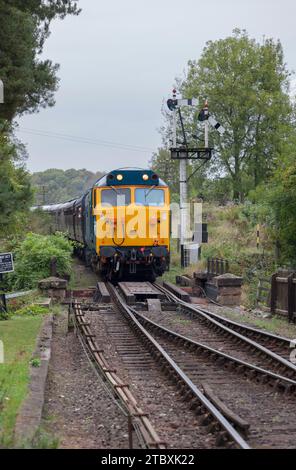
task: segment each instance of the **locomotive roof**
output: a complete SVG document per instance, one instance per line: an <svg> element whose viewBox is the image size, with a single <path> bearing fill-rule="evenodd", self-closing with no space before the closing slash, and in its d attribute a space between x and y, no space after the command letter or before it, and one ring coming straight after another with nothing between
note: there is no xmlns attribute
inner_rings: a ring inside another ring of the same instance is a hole
<svg viewBox="0 0 296 470"><path fill-rule="evenodd" d="M144 185L167 186L165 182L153 171L149 169L137 168L128 168L120 168L112 171L100 178L93 186L99 187L120 185ZM117 175L122 175L123 177L121 181L117 180ZM147 175L148 178L144 180L142 175ZM111 177L114 176L114 178Z"/></svg>
<svg viewBox="0 0 296 470"><path fill-rule="evenodd" d="M156 173L151 170L140 168L120 168L110 172L99 179L93 186L96 187L101 187L117 185L132 185L159 186L166 187L167 185ZM62 210L64 210L72 206L81 200L85 195L80 197L64 203L55 204L40 206L41 209L48 212ZM120 174L123 175L123 179L120 181L117 180L116 176ZM148 179L143 180L143 175L147 175ZM110 175L114 175L114 179L110 180Z"/></svg>

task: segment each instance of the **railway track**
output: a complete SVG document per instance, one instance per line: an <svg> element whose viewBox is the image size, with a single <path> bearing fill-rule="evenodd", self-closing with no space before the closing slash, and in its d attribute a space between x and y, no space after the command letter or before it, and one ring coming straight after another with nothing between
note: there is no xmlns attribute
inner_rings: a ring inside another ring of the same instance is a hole
<svg viewBox="0 0 296 470"><path fill-rule="evenodd" d="M132 428L136 431L139 442L146 448L166 449L166 445L159 437L154 428L147 415L138 404L136 399L130 390L130 385L124 382L112 366L108 361L104 350L96 343L95 335L90 327L90 323L87 318L79 303L74 302L69 311L69 325L73 321L75 330L81 341L85 351L100 376L105 383L107 388L112 395L120 401L128 417L129 441L129 448L133 447Z"/></svg>
<svg viewBox="0 0 296 470"><path fill-rule="evenodd" d="M168 447L178 448L182 442L182 448L211 448L219 446L249 448L245 440L234 428L218 409L196 386L169 356L158 343L146 330L135 317L130 308L117 293L113 286L109 285L113 302L111 309L83 314L81 307L74 307L74 315L78 328L78 332L88 344L88 348L96 359L103 376L110 382L122 383L119 390L123 390L123 386L137 391L142 399L144 388L146 400L139 401L133 396L136 404L150 401L150 410L158 404L153 425L147 414L141 409L141 413L148 419L152 427L167 437ZM107 320L102 317L102 312L108 318L105 328L107 328L108 342L103 352L96 342L102 330L102 326L97 319ZM116 379L117 371L114 367L114 360L109 363L108 355L112 356L108 347L115 346L117 356L123 357L124 367L120 368ZM155 439L152 446L148 439L143 440L143 431L141 435L145 447L156 447ZM158 445L166 445L159 437L157 431ZM138 413L134 413L133 417L139 418ZM155 394L155 386L160 388ZM123 370L128 369L127 376ZM83 322L82 326L78 326L79 322ZM129 380L128 384L125 379Z"/></svg>
<svg viewBox="0 0 296 470"><path fill-rule="evenodd" d="M204 426L215 435L215 446L219 445L234 446L245 449L250 448L244 439L234 428L232 424L223 415L217 408L190 379L155 338L143 326L136 317L136 311L128 305L118 291L112 284L108 284L108 288L111 293L113 301L133 331L140 339L163 372L175 386L177 386L181 394L182 398L187 404L188 408L194 411L199 417L198 423ZM180 436L176 444L180 445ZM180 411L176 413L180 416ZM159 379L159 370L158 372L158 381ZM187 415L186 422L189 419Z"/></svg>
<svg viewBox="0 0 296 470"><path fill-rule="evenodd" d="M295 398L296 382L239 360L176 333L152 321L139 313L135 313L138 319L169 354L195 384L205 392L214 403L218 403L218 407L224 415L229 416L234 425L242 432L251 447L267 448L274 447L288 447L293 448L296 430L296 417L290 415L295 406ZM292 393L282 395L288 391Z"/></svg>
<svg viewBox="0 0 296 470"><path fill-rule="evenodd" d="M181 444L181 448L201 448L205 446L215 447L215 438L207 433L205 429L199 425L198 417L191 411L178 395L176 389L169 380L163 375L150 352L120 312L112 306L112 313L96 313L87 315L91 318L91 329L96 335L96 339L103 347L112 365L117 371L123 381L129 384L135 398L147 415L152 425L162 440L169 447L178 448Z"/></svg>
<svg viewBox="0 0 296 470"><path fill-rule="evenodd" d="M295 406L296 381L288 376L294 371L287 367L286 360L249 338L242 335L206 313L195 311L195 307L180 301L160 286L156 286L167 299L181 305L183 313L191 313L199 330L203 332L203 343L195 338L189 338L168 328L163 323L177 312L140 312L138 303L129 306L117 287L107 284L112 300L109 306L103 304L93 308L97 311L79 315L77 320L86 322L82 329L90 341L94 341L94 332L100 345L104 342L104 351L112 362L104 372L116 374L120 384L137 394L133 398L134 404L141 405L141 412L133 415L138 421L141 413L146 417L157 438L152 441L151 436L142 438L147 430L142 422L130 424L140 433L145 447L165 446L165 441L169 447L196 448L222 446L245 448L254 447L266 448L294 446L296 430L296 419L291 411ZM149 410L149 417L142 409L142 405ZM244 355L238 354L244 344ZM176 386L180 391L176 397ZM90 348L100 350L96 345ZM221 336L220 330L226 332ZM224 343L228 345L225 350Z"/></svg>
<svg viewBox="0 0 296 470"><path fill-rule="evenodd" d="M228 319L222 316L204 309L198 309L202 312L207 314L213 318L220 322L224 325L240 333L264 346L269 348L270 350L288 360L290 356L291 350L291 339L265 331L259 329L239 322Z"/></svg>

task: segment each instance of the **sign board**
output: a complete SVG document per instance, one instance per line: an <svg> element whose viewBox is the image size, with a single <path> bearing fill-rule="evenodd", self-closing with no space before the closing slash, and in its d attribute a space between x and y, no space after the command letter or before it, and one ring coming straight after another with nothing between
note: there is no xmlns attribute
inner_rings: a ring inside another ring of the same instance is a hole
<svg viewBox="0 0 296 470"><path fill-rule="evenodd" d="M13 259L13 254L11 253L0 253L0 274L11 272L15 271L14 270Z"/></svg>

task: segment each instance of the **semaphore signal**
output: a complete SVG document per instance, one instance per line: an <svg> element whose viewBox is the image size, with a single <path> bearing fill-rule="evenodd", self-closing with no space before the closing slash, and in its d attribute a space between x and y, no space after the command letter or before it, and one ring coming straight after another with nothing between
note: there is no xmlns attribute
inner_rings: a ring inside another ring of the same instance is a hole
<svg viewBox="0 0 296 470"><path fill-rule="evenodd" d="M167 100L168 109L173 112L172 128L173 144L171 148L171 158L180 160L180 171L179 175L180 191L180 236L181 258L181 266L186 267L189 263L186 254L186 247L190 244L186 237L186 233L188 221L187 212L187 186L188 182L187 173L187 160L202 160L206 161L211 160L213 148L209 147L209 124L223 136L225 130L221 124L209 113L208 101L206 100L203 107L199 112L198 119L200 122L204 122L204 147L188 147L186 134L181 111L181 107L188 106L198 106L198 100L195 98L177 98L177 91L173 88L172 98ZM183 137L183 141L182 145L177 146L177 113L179 118Z"/></svg>

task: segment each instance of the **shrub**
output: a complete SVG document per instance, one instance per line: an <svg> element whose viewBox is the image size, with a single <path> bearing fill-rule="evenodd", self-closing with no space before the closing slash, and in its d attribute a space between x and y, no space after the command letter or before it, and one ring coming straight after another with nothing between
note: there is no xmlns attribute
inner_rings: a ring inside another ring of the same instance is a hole
<svg viewBox="0 0 296 470"><path fill-rule="evenodd" d="M44 307L36 305L28 305L14 312L14 315L20 316L27 315L38 315L45 314L49 311Z"/></svg>
<svg viewBox="0 0 296 470"><path fill-rule="evenodd" d="M57 270L59 274L71 274L71 263L72 245L70 241L66 239L64 235L60 233L45 236L40 234L28 233L25 238L18 247L15 252L15 272L10 275L8 279L10 289L16 289L31 288L36 287L38 280L50 276L50 261L54 256L57 261Z"/></svg>
<svg viewBox="0 0 296 470"><path fill-rule="evenodd" d="M33 367L39 367L41 366L41 362L40 358L32 358L30 362L30 365Z"/></svg>

